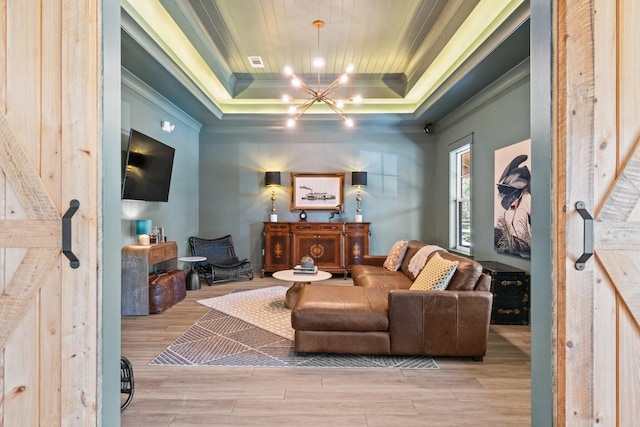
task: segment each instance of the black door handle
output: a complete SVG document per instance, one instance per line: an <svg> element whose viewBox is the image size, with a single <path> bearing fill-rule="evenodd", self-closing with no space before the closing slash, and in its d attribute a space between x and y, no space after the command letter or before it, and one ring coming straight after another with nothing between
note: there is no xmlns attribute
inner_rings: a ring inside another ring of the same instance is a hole
<svg viewBox="0 0 640 427"><path fill-rule="evenodd" d="M70 267L75 269L79 267L80 263L78 259L72 251L72 226L71 219L79 207L79 201L75 199L70 201L69 208L62 218L62 252L70 260Z"/></svg>
<svg viewBox="0 0 640 427"><path fill-rule="evenodd" d="M578 201L575 206L578 212L584 220L583 237L583 254L578 259L575 264L575 268L578 270L584 270L586 261L593 255L594 249L594 236L593 219L587 210L583 201Z"/></svg>

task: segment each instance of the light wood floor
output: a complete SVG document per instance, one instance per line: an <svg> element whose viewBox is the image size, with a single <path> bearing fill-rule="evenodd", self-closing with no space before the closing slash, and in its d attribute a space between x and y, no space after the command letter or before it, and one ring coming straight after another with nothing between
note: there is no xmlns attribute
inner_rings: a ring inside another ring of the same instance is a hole
<svg viewBox="0 0 640 427"><path fill-rule="evenodd" d="M207 308L198 304L196 300L225 294L235 288L254 288L284 284L272 278L257 278L252 281L227 283L188 292L185 300L161 314L141 317L124 317L122 323L122 354L132 362L135 380L135 394L130 406L121 414L122 426L149 427L172 426L385 426L530 426L530 330L528 326L491 326L488 350L483 363L460 358L435 358L440 370L248 368L196 367L160 367L147 365L151 360L206 312ZM335 284L350 283L341 279L330 279Z"/></svg>

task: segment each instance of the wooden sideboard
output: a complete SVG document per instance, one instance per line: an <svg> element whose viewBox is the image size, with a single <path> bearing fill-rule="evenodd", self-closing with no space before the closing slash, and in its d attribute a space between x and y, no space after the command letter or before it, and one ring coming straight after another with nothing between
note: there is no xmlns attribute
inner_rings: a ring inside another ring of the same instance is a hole
<svg viewBox="0 0 640 427"><path fill-rule="evenodd" d="M149 275L151 265L157 271L170 271L178 269L177 248L176 242L167 242L163 243L153 244L148 246L134 245L124 247L121 252L121 315L149 315Z"/></svg>
<svg viewBox="0 0 640 427"><path fill-rule="evenodd" d="M261 275L291 268L298 263L303 256L311 256L319 269L332 273L341 273L346 276L354 265L360 264L364 255L369 254L370 223L308 222L264 222L263 255L263 267L261 271Z"/></svg>

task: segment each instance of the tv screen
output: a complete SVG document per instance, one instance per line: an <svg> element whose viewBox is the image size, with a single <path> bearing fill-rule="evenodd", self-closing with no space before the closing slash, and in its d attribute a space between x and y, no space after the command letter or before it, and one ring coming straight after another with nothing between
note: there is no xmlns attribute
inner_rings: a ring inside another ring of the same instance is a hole
<svg viewBox="0 0 640 427"><path fill-rule="evenodd" d="M131 128L124 163L126 165L123 176L122 199L167 202L169 193L174 155L175 149Z"/></svg>

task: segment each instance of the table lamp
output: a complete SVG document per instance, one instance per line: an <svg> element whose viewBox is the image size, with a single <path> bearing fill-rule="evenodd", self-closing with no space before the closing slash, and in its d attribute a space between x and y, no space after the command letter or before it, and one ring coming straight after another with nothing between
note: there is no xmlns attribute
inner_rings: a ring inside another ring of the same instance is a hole
<svg viewBox="0 0 640 427"><path fill-rule="evenodd" d="M367 172L363 171L353 171L352 174L352 185L357 187L356 204L356 209L355 222L362 222L363 218L361 212L361 208L360 204L361 200L361 187L367 185Z"/></svg>
<svg viewBox="0 0 640 427"><path fill-rule="evenodd" d="M276 197L275 194L275 187L281 185L280 171L269 171L265 173L265 186L271 187L272 192L271 193L271 201L272 203L270 219L271 222L277 222L277 216L275 204Z"/></svg>
<svg viewBox="0 0 640 427"><path fill-rule="evenodd" d="M136 233L138 236L138 244L145 246L150 245L150 235L152 228L152 221L149 219L142 219L140 220L136 220Z"/></svg>

